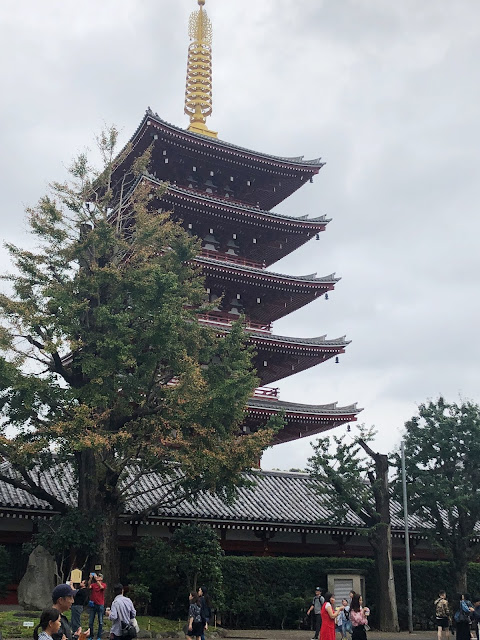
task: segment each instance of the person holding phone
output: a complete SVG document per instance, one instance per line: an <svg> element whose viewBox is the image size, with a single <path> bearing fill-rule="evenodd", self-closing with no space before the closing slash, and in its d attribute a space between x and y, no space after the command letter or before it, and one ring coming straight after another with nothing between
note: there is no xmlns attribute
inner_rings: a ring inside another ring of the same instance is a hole
<svg viewBox="0 0 480 640"><path fill-rule="evenodd" d="M98 617L98 627L97 640L101 640L101 637L103 629L103 620L105 608L105 592L107 585L103 581L103 575L100 573L91 573L89 579L88 585L90 589L90 599L93 604L90 608L89 620L90 638L94 638L94 631L95 617Z"/></svg>

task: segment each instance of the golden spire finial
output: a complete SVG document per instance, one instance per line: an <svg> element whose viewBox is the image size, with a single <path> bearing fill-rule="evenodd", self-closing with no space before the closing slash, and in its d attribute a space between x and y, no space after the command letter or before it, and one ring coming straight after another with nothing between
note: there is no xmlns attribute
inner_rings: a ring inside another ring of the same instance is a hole
<svg viewBox="0 0 480 640"><path fill-rule="evenodd" d="M191 40L188 51L187 74L184 112L190 116L190 125L187 130L217 138L217 133L208 129L206 119L212 112L212 25L204 8L205 0L198 0L199 9L192 13L189 20L189 36Z"/></svg>

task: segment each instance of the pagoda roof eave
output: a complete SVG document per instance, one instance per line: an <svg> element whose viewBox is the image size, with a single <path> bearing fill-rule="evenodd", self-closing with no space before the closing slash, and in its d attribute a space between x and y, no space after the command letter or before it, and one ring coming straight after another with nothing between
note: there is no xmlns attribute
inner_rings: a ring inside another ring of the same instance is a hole
<svg viewBox="0 0 480 640"><path fill-rule="evenodd" d="M323 405L311 405L289 402L253 397L248 400L247 407L247 412L262 411L269 413L277 413L284 412L286 416L303 416L313 418L320 420L327 418L333 419L350 416L352 419L364 409L357 407L357 403L342 407L338 407L336 402Z"/></svg>
<svg viewBox="0 0 480 640"><path fill-rule="evenodd" d="M149 120L153 120L158 124L170 130L174 133L189 138L194 142L201 142L211 147L222 149L228 152L232 152L251 157L255 157L262 161L275 162L311 172L316 173L323 167L325 163L321 162L321 158L317 158L309 160L305 160L303 156L291 157L275 156L241 147L220 139L202 135L188 130L183 129L164 120L156 113L148 107L142 120L128 143L134 145L141 132L142 128Z"/></svg>
<svg viewBox="0 0 480 640"><path fill-rule="evenodd" d="M200 201L210 203L215 206L219 206L230 210L234 210L240 214L249 213L262 218L268 218L275 222L285 223L308 228L313 232L322 230L332 220L324 215L309 219L308 215L302 216L290 216L270 211L263 210L257 207L249 206L239 201L223 198L209 194L167 183L168 192L182 195L194 201ZM158 186L164 186L166 183L150 175L143 176L150 182Z"/></svg>
<svg viewBox="0 0 480 640"><path fill-rule="evenodd" d="M262 269L234 263L204 256L196 256L195 262L220 268L224 270L245 275L259 276L266 280L280 280L284 282L303 285L317 285L321 284L334 285L342 278L337 278L334 273L318 278L315 273L303 276L293 276L285 274L281 274L272 272Z"/></svg>
<svg viewBox="0 0 480 640"><path fill-rule="evenodd" d="M340 348L348 346L351 342L344 336L334 339L327 339L326 335L312 338L301 338L286 336L282 336L257 332L250 332L247 334L257 342L284 343L291 345L297 345L305 347L335 347Z"/></svg>

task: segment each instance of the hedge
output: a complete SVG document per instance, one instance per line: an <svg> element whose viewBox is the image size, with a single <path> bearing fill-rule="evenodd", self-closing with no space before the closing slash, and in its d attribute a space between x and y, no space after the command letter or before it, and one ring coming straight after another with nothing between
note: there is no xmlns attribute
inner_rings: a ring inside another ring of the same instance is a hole
<svg viewBox="0 0 480 640"><path fill-rule="evenodd" d="M270 557L244 557L226 556L223 560L224 589L226 609L222 614L222 625L232 628L298 628L304 620L306 610L311 602L315 586L327 587L327 574L336 572L340 569L350 569L354 572L358 571L365 575L366 580L367 600L373 602L374 575L374 562L369 559Z"/></svg>
<svg viewBox="0 0 480 640"><path fill-rule="evenodd" d="M298 628L304 624L305 612L311 601L315 586L327 587L327 574L348 570L361 573L365 576L366 600L372 611L371 622L375 627L377 606L377 599L374 563L372 559L326 558L318 557L302 558L280 557L245 557L225 556L223 560L223 569L226 609L222 614L222 625L231 628ZM451 587L452 582L448 562L416 561L411 563L414 627L418 629L434 629L434 602L440 589L445 589L450 599L454 598ZM400 627L406 629L408 625L405 562L395 560L394 569ZM480 565L472 564L469 569L468 580L470 593L480 594ZM456 605L452 601L452 611Z"/></svg>

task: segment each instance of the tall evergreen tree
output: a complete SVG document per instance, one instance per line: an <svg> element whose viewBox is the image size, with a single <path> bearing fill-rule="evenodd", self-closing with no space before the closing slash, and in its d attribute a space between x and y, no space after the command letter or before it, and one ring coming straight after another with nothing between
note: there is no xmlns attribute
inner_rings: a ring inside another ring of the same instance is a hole
<svg viewBox="0 0 480 640"><path fill-rule="evenodd" d="M405 459L409 512L418 515L426 524L425 529L434 547L451 563L454 587L459 594L467 590L467 564L478 557L479 550L477 525L480 521L480 470L478 462L480 458L480 406L472 402L448 403L442 397L419 406L418 414L405 424Z"/></svg>
<svg viewBox="0 0 480 640"><path fill-rule="evenodd" d="M252 355L239 322L222 338L196 321L204 303L204 281L193 261L200 245L165 213L150 212L151 190L140 179L149 162L149 153L134 163L139 182L133 191L122 188L120 201L112 202L111 178L116 159L117 130L111 128L98 138L103 165L99 173L92 170L84 153L70 167L71 182L53 183L49 193L27 212L29 228L38 245L33 251L7 244L16 271L8 277L12 293L0 295L0 350L0 401L1 423L0 454L11 466L0 468L0 479L47 501L58 512L65 515L72 506L96 522L95 559L112 585L118 575L117 527L127 498L144 514L164 504L177 502L201 489L232 495L241 471L254 465L273 437L272 427L239 438L246 402L258 382L250 360ZM73 488L69 496L54 494L42 473L52 469L72 475ZM159 504L146 507L141 495L152 490L154 481L164 486L164 497Z"/></svg>

